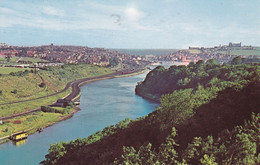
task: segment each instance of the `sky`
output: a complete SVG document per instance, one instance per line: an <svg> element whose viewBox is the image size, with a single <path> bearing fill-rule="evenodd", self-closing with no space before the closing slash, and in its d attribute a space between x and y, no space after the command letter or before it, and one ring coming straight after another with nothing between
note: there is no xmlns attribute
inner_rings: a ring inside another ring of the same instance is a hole
<svg viewBox="0 0 260 165"><path fill-rule="evenodd" d="M55 45L79 45L93 47L116 48L169 48L184 49L190 46L197 46L210 47L220 45L226 45L230 42L236 43L240 42L244 45L260 46L260 0L0 0L0 42L10 45L25 46L31 46L48 45L52 43Z"/></svg>

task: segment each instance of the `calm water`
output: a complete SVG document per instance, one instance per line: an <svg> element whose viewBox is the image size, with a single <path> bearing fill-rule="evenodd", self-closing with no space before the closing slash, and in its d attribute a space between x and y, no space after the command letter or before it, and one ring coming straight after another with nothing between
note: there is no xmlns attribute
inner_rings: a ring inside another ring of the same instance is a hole
<svg viewBox="0 0 260 165"><path fill-rule="evenodd" d="M36 133L28 137L25 144L18 146L13 145L11 142L0 145L0 165L12 165L17 164L24 165L37 164L44 159L44 157L47 153L50 144L62 141L67 141L75 139L79 137L86 137L103 128L110 125L115 124L119 121L123 120L128 117L132 119L146 115L154 110L158 104L153 103L143 99L135 94L134 89L137 82L144 80L146 74L138 75L138 76L123 78L117 78L108 80L104 80L88 84L82 87L81 105L80 106L81 110L69 119L56 124L55 125L45 129L42 133Z"/></svg>

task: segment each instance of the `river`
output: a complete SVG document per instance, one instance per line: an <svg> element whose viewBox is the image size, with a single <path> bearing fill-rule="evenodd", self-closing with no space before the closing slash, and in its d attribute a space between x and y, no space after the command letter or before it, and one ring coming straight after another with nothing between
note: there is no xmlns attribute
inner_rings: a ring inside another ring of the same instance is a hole
<svg viewBox="0 0 260 165"><path fill-rule="evenodd" d="M29 136L25 143L19 146L14 145L12 142L5 143L0 145L0 165L11 165L15 164L24 165L32 165L39 164L40 161L44 160L44 156L46 155L51 144L62 141L68 141L88 136L105 127L116 123L128 117L132 119L146 115L153 111L158 105L158 104L150 102L136 95L134 90L137 82L142 81L145 77L147 73L144 73L133 77L117 78L99 81L84 85L81 89L82 93L80 100L81 104L80 105L81 111L75 113L73 117L47 128L41 133L36 133Z"/></svg>

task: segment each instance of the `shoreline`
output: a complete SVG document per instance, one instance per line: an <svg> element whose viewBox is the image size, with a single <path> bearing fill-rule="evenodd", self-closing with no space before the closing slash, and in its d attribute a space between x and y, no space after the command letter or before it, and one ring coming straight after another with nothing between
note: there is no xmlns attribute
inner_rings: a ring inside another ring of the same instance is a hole
<svg viewBox="0 0 260 165"><path fill-rule="evenodd" d="M78 88L82 87L84 85L94 82L102 80L112 79L114 78L129 77L138 75L146 72L146 69L141 69L143 70L140 70L130 74L114 75L109 74L107 75L108 76L104 75L99 78L97 77L98 78L87 79L84 81L77 84L76 84ZM80 108L74 105L73 109L68 114L64 116L60 116L58 121L56 121L50 122L45 125L42 127L43 129L54 125L54 124L58 123L62 121L64 121L72 117L73 117L73 115L79 111L80 111ZM22 113L23 114L15 114L17 115L11 118L19 117L19 116L29 114L35 112L40 111L40 108L27 112L26 114ZM38 129L39 128L33 128L32 130L28 132L28 135L31 135L36 133ZM70 101L74 101L79 99L81 95L81 90L80 92ZM4 139L2 140L4 141L0 141L0 145L4 143L8 142L11 140L8 138ZM70 95L73 91L67 95L63 97L64 99ZM81 80L83 80L84 79L79 79L79 80L75 80L75 82ZM118 73L116 72L112 73L114 74ZM7 118L9 119L10 118L6 117Z"/></svg>
<svg viewBox="0 0 260 165"><path fill-rule="evenodd" d="M143 98L153 102L161 104L160 103L160 97L159 100L157 98L153 98L148 95L144 93L135 91L135 95L136 94L141 97L143 97Z"/></svg>

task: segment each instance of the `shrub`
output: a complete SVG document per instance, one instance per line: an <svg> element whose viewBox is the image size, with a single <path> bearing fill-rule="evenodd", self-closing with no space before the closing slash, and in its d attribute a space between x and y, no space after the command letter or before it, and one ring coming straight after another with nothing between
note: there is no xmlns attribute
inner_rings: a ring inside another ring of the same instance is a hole
<svg viewBox="0 0 260 165"><path fill-rule="evenodd" d="M11 91L11 93L16 94L17 94L17 89L13 89L15 90Z"/></svg>
<svg viewBox="0 0 260 165"><path fill-rule="evenodd" d="M47 106L41 106L41 110L44 112L50 112L55 113L55 109L51 107Z"/></svg>
<svg viewBox="0 0 260 165"><path fill-rule="evenodd" d="M47 85L43 82L39 84L39 87L43 88Z"/></svg>
<svg viewBox="0 0 260 165"><path fill-rule="evenodd" d="M13 123L16 124L21 124L21 120L14 120Z"/></svg>
<svg viewBox="0 0 260 165"><path fill-rule="evenodd" d="M48 112L55 113L59 113L64 114L64 111L63 110L59 110L48 106L41 106L42 113L43 112Z"/></svg>

